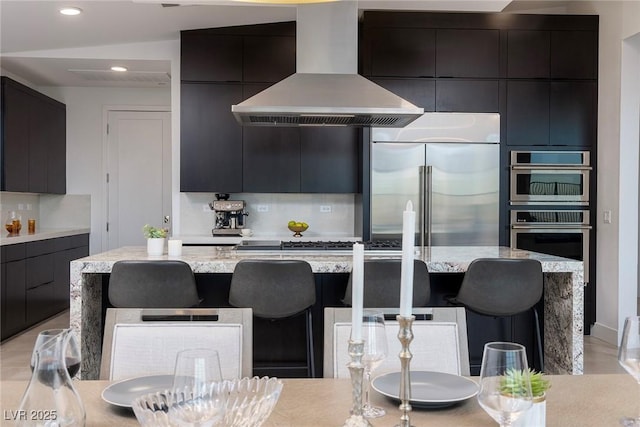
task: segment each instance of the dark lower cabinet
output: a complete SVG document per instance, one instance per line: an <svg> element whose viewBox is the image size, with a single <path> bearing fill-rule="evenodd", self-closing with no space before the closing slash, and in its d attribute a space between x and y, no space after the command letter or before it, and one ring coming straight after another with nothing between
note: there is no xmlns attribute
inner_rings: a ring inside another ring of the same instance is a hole
<svg viewBox="0 0 640 427"><path fill-rule="evenodd" d="M16 333L22 330L26 322L26 299L25 276L26 272L25 251L25 244L3 246L0 252L2 260L1 265L1 277L2 281L1 290L2 299L0 308L1 312L1 338L3 339Z"/></svg>
<svg viewBox="0 0 640 427"><path fill-rule="evenodd" d="M2 294L1 309L2 313L1 338L3 340L43 320L68 308L70 300L70 261L89 255L89 246L88 234L84 234L12 245L2 246Z"/></svg>

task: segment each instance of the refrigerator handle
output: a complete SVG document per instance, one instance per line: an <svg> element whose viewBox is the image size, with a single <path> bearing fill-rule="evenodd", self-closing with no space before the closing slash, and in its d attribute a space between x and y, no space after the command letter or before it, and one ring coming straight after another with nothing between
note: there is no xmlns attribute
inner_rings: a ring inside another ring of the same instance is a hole
<svg viewBox="0 0 640 427"><path fill-rule="evenodd" d="M426 192L424 198L426 199L424 212L426 220L426 245L430 247L432 246L432 166L426 166L426 175L425 179L426 185Z"/></svg>
<svg viewBox="0 0 640 427"><path fill-rule="evenodd" d="M418 220L419 243L421 247L430 246L431 244L431 221L430 216L431 170L431 166L419 166L419 205Z"/></svg>

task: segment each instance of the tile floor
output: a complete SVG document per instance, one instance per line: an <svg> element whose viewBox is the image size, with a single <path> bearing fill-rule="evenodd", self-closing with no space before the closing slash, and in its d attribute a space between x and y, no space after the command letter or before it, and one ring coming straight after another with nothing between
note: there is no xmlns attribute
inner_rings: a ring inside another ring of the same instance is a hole
<svg viewBox="0 0 640 427"><path fill-rule="evenodd" d="M69 312L67 311L40 324L19 335L8 340L0 345L0 380L28 380L31 375L29 364L30 357L34 342L40 330L56 328L64 328L69 326ZM622 373L626 372L617 364L617 348L605 342L590 336L584 336L584 371L588 374Z"/></svg>

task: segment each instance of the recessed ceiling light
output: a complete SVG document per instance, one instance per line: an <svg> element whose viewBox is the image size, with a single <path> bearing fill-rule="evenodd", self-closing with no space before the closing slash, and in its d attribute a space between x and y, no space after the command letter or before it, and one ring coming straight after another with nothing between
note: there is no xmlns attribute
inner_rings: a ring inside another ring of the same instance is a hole
<svg viewBox="0 0 640 427"><path fill-rule="evenodd" d="M61 14L69 16L73 16L78 15L82 13L82 9L75 7L68 7L58 10Z"/></svg>
<svg viewBox="0 0 640 427"><path fill-rule="evenodd" d="M110 69L113 71L120 72L124 72L128 70L126 67L122 66L112 66Z"/></svg>

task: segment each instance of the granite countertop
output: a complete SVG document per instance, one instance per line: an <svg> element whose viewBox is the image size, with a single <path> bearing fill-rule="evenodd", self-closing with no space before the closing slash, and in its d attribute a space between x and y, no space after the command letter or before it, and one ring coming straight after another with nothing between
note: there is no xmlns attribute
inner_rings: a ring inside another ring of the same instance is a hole
<svg viewBox="0 0 640 427"><path fill-rule="evenodd" d="M90 228L64 228L38 229L35 233L31 234L27 233L24 227L19 235L10 235L6 234L0 237L0 246L22 243L37 241L61 237L64 237L81 234L86 234L90 233Z"/></svg>
<svg viewBox="0 0 640 427"><path fill-rule="evenodd" d="M182 256L169 258L166 254L158 257L148 257L145 247L124 247L83 258L76 261L82 273L108 273L117 260L172 259L179 259L188 263L195 273L232 273L238 260L251 258L270 259L303 259L309 262L314 272L324 272L335 273L351 271L352 252L347 250L260 250L238 251L232 246L187 246L182 248ZM544 272L574 272L582 274L582 262L569 259L506 247L444 247L416 248L416 258L425 261L430 272L465 272L470 262L477 258L528 258L540 260ZM365 259L384 258L401 258L401 250L372 250L365 252Z"/></svg>

